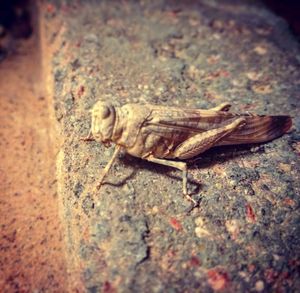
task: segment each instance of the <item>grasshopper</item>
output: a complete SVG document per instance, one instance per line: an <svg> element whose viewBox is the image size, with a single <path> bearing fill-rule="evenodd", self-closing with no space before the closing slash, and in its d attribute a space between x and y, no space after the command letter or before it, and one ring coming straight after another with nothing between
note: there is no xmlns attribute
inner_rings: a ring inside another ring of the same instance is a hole
<svg viewBox="0 0 300 293"><path fill-rule="evenodd" d="M108 148L113 142L116 146L112 157L104 169L97 187L99 189L105 177L117 156L122 149L131 155L152 162L176 168L182 171L183 194L196 205L196 201L189 195L187 188L187 164L184 160L192 158L215 146L257 143L267 142L280 136L287 132L292 126L291 116L271 116L248 114L237 114L229 112L231 104L225 103L208 110L171 107L147 104L143 105L137 104L126 104L120 107L115 106L108 102L99 101L92 107L92 124L89 134L83 140L87 141L94 140L102 143Z"/></svg>

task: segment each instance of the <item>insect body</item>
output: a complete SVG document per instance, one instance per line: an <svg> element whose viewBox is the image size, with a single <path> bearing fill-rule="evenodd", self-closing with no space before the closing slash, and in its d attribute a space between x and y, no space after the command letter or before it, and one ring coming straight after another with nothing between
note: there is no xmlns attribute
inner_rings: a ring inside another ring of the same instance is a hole
<svg viewBox="0 0 300 293"><path fill-rule="evenodd" d="M98 101L92 109L92 125L91 130L86 140L94 140L104 143L107 147L112 143L116 144L115 152L103 172L98 188L102 185L104 177L107 173L120 150L124 149L129 154L146 160L179 169L183 172L183 192L188 199L196 203L187 193L187 164L183 161L178 161L173 159L183 160L192 158L215 146L238 144L259 143L271 140L280 136L289 130L292 124L290 116L270 116L247 114L236 114L228 112L230 105L226 103L208 110L179 108L153 105L127 104L121 107L117 107L107 102Z"/></svg>

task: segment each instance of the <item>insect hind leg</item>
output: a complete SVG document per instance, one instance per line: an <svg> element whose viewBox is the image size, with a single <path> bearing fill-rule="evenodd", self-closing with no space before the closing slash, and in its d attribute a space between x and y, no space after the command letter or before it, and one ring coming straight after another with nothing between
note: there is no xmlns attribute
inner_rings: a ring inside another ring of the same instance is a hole
<svg viewBox="0 0 300 293"><path fill-rule="evenodd" d="M230 104L226 102L223 103L217 106L210 109L208 110L217 111L221 111L228 112L231 107L231 104Z"/></svg>
<svg viewBox="0 0 300 293"><path fill-rule="evenodd" d="M159 159L152 156L150 156L146 158L145 159L151 162L157 163L163 165L170 167L173 167L182 171L183 189L183 193L186 198L194 204L194 206L197 206L199 204L188 194L187 187L187 164L184 162L180 162L162 159Z"/></svg>
<svg viewBox="0 0 300 293"><path fill-rule="evenodd" d="M215 145L224 138L228 136L233 132L243 127L246 123L245 118L238 118L229 124L222 127L206 131L202 133L197 134L191 137L179 145L175 150L172 156L173 158L184 159L189 159L194 157L202 153Z"/></svg>

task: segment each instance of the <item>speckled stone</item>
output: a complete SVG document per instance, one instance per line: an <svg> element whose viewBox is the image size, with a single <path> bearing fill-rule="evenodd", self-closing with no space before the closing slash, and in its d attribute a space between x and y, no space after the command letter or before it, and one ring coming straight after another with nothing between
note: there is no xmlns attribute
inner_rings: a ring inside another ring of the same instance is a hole
<svg viewBox="0 0 300 293"><path fill-rule="evenodd" d="M213 1L203 0L198 2L152 1L129 2L105 1L85 1L62 5L46 19L46 23L58 18L63 24L63 34L60 40L60 48L54 56L53 63L55 113L60 126L63 142L58 164L61 205L66 228L71 271L79 272L84 287L90 292L182 292L211 292L215 291L236 292L293 292L300 288L299 277L299 181L300 130L299 125L299 63L300 57L299 46L289 32L285 22L271 13L259 1ZM111 157L112 149L105 149L102 144L81 142L80 138L87 135L90 125L90 115L88 111L98 99L109 100L119 106L128 102L151 103L165 105L208 108L226 101L233 105L233 111L248 111L263 114L289 114L294 116L294 131L265 145L221 148L210 151L190 163L190 189L194 187L201 202L199 207L188 213L189 204L182 196L180 175L178 171L124 155L117 160L107 178L108 184L103 185L97 193L92 190L102 169Z"/></svg>

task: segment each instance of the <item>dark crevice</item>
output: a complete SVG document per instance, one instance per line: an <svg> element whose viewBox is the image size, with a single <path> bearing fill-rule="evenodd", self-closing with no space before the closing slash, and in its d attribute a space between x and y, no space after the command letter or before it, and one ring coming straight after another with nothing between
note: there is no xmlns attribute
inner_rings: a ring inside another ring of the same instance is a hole
<svg viewBox="0 0 300 293"><path fill-rule="evenodd" d="M291 0L279 1L281 0L263 0L266 6L276 14L280 16L286 20L288 22L289 26L298 39L299 41L300 39L300 3L299 1Z"/></svg>
<svg viewBox="0 0 300 293"><path fill-rule="evenodd" d="M28 0L15 0L11 1L7 0L5 1L0 1L0 61L2 60L12 52L14 52L18 46L18 40L23 39L29 38L32 34L33 30L31 13L32 9L31 9L33 2Z"/></svg>

